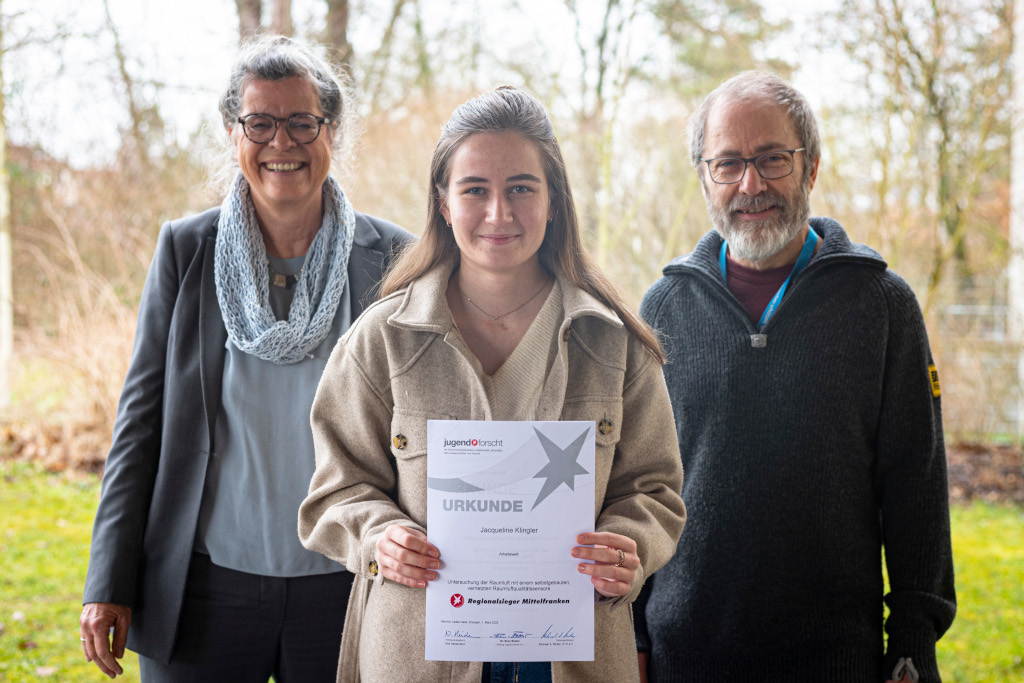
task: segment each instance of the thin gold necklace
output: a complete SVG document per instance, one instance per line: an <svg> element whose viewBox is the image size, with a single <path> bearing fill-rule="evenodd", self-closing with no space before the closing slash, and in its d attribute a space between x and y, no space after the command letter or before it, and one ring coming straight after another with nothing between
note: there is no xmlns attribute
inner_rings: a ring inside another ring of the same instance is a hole
<svg viewBox="0 0 1024 683"><path fill-rule="evenodd" d="M496 316L492 315L482 308L467 295L462 291L457 281L456 286L458 290L466 300L478 310L485 315L492 321L496 321L513 313L521 309L536 298L547 285L546 277L540 288L528 299L514 308L506 312Z"/></svg>

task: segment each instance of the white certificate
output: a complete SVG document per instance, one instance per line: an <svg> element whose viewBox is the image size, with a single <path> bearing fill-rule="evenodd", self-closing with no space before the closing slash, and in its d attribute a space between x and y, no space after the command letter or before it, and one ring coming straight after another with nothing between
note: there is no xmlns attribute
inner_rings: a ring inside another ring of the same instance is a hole
<svg viewBox="0 0 1024 683"><path fill-rule="evenodd" d="M594 648L594 590L588 576L578 573L579 560L570 556L577 534L594 530L595 490L595 422L547 422L453 421L428 420L428 538L441 552L440 576L426 588L425 659L455 661L593 661Z"/></svg>

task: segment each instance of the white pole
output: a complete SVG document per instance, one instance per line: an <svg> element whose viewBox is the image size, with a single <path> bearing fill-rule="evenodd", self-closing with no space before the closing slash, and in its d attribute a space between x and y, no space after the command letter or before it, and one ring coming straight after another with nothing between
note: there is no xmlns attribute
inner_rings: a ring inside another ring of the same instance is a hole
<svg viewBox="0 0 1024 683"><path fill-rule="evenodd" d="M11 220L10 210L9 179L7 172L7 159L6 138L3 64L0 62L0 402L1 416L5 417L7 408L10 402L10 371L13 360L13 294ZM3 59L3 27L0 23L0 60ZM0 22L4 21L0 14Z"/></svg>
<svg viewBox="0 0 1024 683"><path fill-rule="evenodd" d="M1016 0L1014 16L1013 95L1011 191L1010 242L1011 254L1008 266L1008 327L1012 353L1016 353L1017 377L1017 436L1024 439L1024 0Z"/></svg>

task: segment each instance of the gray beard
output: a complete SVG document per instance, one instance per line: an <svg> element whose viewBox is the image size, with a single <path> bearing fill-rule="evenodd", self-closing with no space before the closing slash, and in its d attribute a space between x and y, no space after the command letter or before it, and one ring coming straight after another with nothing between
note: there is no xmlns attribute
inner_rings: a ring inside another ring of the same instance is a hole
<svg viewBox="0 0 1024 683"><path fill-rule="evenodd" d="M708 202L708 213L713 225L726 241L733 256L749 261L757 262L770 258L783 249L799 235L809 218L809 189L805 182L798 192L790 199L779 193L767 190L754 197L735 196L724 211ZM733 213L738 210L758 211L766 209L776 205L781 211L776 216L756 221L735 221Z"/></svg>

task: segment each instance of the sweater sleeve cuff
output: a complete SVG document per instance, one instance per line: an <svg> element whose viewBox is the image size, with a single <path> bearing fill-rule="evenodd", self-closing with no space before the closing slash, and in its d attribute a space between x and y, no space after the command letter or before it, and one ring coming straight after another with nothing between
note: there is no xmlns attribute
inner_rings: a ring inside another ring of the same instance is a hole
<svg viewBox="0 0 1024 683"><path fill-rule="evenodd" d="M901 658L911 660L914 668L919 673L919 683L941 683L941 677L938 669L935 650L936 638L932 635L916 633L897 633L889 635L883 667L884 680L890 679Z"/></svg>

